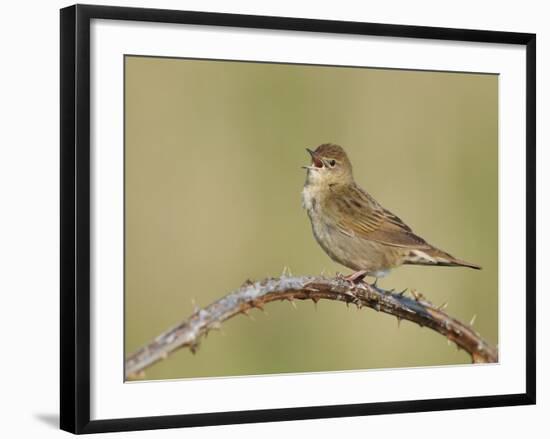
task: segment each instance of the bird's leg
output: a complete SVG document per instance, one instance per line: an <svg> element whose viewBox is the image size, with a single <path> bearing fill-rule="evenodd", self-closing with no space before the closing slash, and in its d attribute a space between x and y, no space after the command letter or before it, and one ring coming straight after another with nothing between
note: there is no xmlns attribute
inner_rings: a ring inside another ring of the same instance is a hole
<svg viewBox="0 0 550 439"><path fill-rule="evenodd" d="M347 281L354 283L358 283L362 281L367 275L367 271L363 270L360 270L345 277L344 279Z"/></svg>

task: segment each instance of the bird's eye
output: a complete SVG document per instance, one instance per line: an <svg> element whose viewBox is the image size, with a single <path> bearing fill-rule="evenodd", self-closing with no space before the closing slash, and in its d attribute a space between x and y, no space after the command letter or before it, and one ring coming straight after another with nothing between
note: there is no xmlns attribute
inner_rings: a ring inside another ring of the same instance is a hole
<svg viewBox="0 0 550 439"><path fill-rule="evenodd" d="M334 167L336 163L336 161L334 160L330 160L329 165L332 167Z"/></svg>

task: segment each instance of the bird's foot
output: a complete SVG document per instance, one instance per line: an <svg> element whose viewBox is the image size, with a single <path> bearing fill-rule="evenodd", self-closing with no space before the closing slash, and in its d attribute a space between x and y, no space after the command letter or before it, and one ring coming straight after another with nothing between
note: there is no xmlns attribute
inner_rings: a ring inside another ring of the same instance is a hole
<svg viewBox="0 0 550 439"><path fill-rule="evenodd" d="M344 277L344 280L354 283L359 283L363 281L363 280L367 275L367 271L363 270L361 270Z"/></svg>

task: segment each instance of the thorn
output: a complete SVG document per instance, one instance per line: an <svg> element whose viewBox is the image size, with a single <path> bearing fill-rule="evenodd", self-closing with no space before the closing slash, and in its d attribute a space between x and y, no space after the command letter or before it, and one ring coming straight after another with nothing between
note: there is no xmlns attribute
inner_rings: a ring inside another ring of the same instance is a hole
<svg viewBox="0 0 550 439"><path fill-rule="evenodd" d="M418 290L412 289L411 288L411 292L415 300L418 301L422 298L422 296L421 294L416 291Z"/></svg>
<svg viewBox="0 0 550 439"><path fill-rule="evenodd" d="M400 327L400 326L402 318L398 316L397 319L397 325L399 329Z"/></svg>
<svg viewBox="0 0 550 439"><path fill-rule="evenodd" d="M470 326L473 326L476 320L477 316L477 314L474 314L471 319L469 323Z"/></svg>
<svg viewBox="0 0 550 439"><path fill-rule="evenodd" d="M195 298L191 298L191 302L193 309L193 314L197 314L200 310L200 309L197 305Z"/></svg>
<svg viewBox="0 0 550 439"><path fill-rule="evenodd" d="M252 306L256 308L261 310L261 311L265 313L264 305L259 301L254 301L253 303L252 301Z"/></svg>
<svg viewBox="0 0 550 439"><path fill-rule="evenodd" d="M198 350L199 344L196 338L192 340L191 339L189 346L189 348L192 353L192 354L196 354L197 350Z"/></svg>
<svg viewBox="0 0 550 439"><path fill-rule="evenodd" d="M225 333L222 326L220 321L215 321L210 324L210 329L217 330L219 331L222 336L225 336Z"/></svg>
<svg viewBox="0 0 550 439"><path fill-rule="evenodd" d="M353 292L354 288L350 289L347 289L342 293L338 296L340 300L345 300L349 298L350 298L353 300L357 298L357 296L355 292L354 291Z"/></svg>
<svg viewBox="0 0 550 439"><path fill-rule="evenodd" d="M405 289L398 293L398 295L403 296L404 296L404 295L407 291L408 290L406 287Z"/></svg>
<svg viewBox="0 0 550 439"><path fill-rule="evenodd" d="M442 303L439 307L438 305L437 310L443 310L447 308L448 304L448 302L446 302Z"/></svg>
<svg viewBox="0 0 550 439"><path fill-rule="evenodd" d="M297 307L293 299L290 299L290 302L294 309L297 309Z"/></svg>
<svg viewBox="0 0 550 439"><path fill-rule="evenodd" d="M246 287L252 285L253 285L253 281L248 278L242 283L241 288Z"/></svg>
<svg viewBox="0 0 550 439"><path fill-rule="evenodd" d="M281 277L283 278L288 277L288 270L287 266L284 266L282 272Z"/></svg>
<svg viewBox="0 0 550 439"><path fill-rule="evenodd" d="M451 346L451 342L450 338L447 338L447 345L450 346Z"/></svg>
<svg viewBox="0 0 550 439"><path fill-rule="evenodd" d="M374 281L371 285L372 287L376 289L377 287L378 281L378 277L376 277Z"/></svg>
<svg viewBox="0 0 550 439"><path fill-rule="evenodd" d="M312 297L311 300L315 303L313 304L317 304L318 303L320 299L317 297Z"/></svg>
<svg viewBox="0 0 550 439"><path fill-rule="evenodd" d="M240 312L248 317L253 321L255 321L255 319L250 313L248 308L242 308Z"/></svg>

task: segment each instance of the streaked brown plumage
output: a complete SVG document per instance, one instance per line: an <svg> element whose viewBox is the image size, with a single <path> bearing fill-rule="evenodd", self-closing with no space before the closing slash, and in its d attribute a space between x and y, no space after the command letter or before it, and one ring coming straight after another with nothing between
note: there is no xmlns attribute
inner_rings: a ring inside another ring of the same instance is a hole
<svg viewBox="0 0 550 439"><path fill-rule="evenodd" d="M375 199L356 184L353 178L351 163L342 147L334 144L322 144L314 151L308 150L312 158L311 166L306 166L307 176L302 195L303 205L309 216L315 238L328 255L337 262L356 271L375 276L384 276L390 269L405 264L452 266L462 266L478 269L482 267L456 258L449 254L429 244L422 238L418 236L398 217L380 205Z"/></svg>

